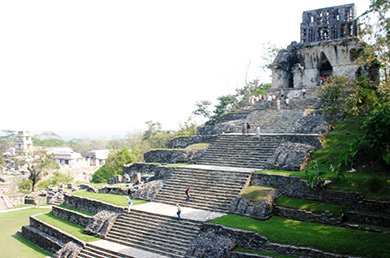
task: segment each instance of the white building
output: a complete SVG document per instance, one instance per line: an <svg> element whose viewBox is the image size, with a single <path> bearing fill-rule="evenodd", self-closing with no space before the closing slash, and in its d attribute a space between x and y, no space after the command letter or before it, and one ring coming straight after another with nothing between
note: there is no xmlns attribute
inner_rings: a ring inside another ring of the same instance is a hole
<svg viewBox="0 0 390 258"><path fill-rule="evenodd" d="M18 131L18 132L16 136L15 147L15 151L18 153L22 153L26 154L32 151L33 149L33 144L30 132L28 131Z"/></svg>
<svg viewBox="0 0 390 258"><path fill-rule="evenodd" d="M105 164L109 153L109 150L91 150L86 154L86 158L85 158L89 166L101 166Z"/></svg>
<svg viewBox="0 0 390 258"><path fill-rule="evenodd" d="M85 163L83 158L80 153L74 152L71 148L67 147L56 147L52 148L47 148L49 154L53 154L54 156L55 161L59 163L62 166L77 167L81 167L85 166Z"/></svg>

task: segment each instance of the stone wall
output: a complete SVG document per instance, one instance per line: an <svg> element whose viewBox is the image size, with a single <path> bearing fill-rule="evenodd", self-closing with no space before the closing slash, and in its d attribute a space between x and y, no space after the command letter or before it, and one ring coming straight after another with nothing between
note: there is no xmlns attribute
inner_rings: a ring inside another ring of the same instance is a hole
<svg viewBox="0 0 390 258"><path fill-rule="evenodd" d="M195 149L173 150L166 150L168 149L162 150L152 150L144 154L144 160L145 162L156 163L166 163L170 164L175 163L191 163L196 161L197 160L205 153L206 149L205 148L203 149Z"/></svg>
<svg viewBox="0 0 390 258"><path fill-rule="evenodd" d="M92 217L81 213L63 208L57 206L53 206L52 209L52 214L57 217L75 224L85 227L88 225Z"/></svg>
<svg viewBox="0 0 390 258"><path fill-rule="evenodd" d="M302 171L306 166L309 159L315 148L311 145L299 143L283 142L279 146L274 152L267 160L266 163L265 168L270 169L284 170L293 171Z"/></svg>
<svg viewBox="0 0 390 258"><path fill-rule="evenodd" d="M53 254L60 250L64 245L62 242L46 233L42 232L37 229L30 226L23 226L20 231L18 231L19 234L27 240L32 243L36 245L42 249L48 252Z"/></svg>
<svg viewBox="0 0 390 258"><path fill-rule="evenodd" d="M67 243L72 241L73 242L80 246L84 246L85 242L80 240L72 235L55 227L44 222L38 219L33 216L30 216L30 226L53 237L55 238L62 243Z"/></svg>
<svg viewBox="0 0 390 258"><path fill-rule="evenodd" d="M274 206L273 209L273 215L278 216L295 220L310 222L323 224L341 226L342 224L342 218L340 217L334 217L333 214L325 212L326 213L321 214L311 213L313 212L302 210L289 208L278 206Z"/></svg>
<svg viewBox="0 0 390 258"><path fill-rule="evenodd" d="M390 213L390 202L369 200L365 200L361 194L357 192L352 192L332 190L323 189L319 190L310 188L306 180L304 180L299 177L292 177L279 175L259 174L256 173L252 175L251 185L258 186L264 186L278 189L282 195L288 196L301 199L312 200L341 205L348 208L360 210L359 209L386 213Z"/></svg>
<svg viewBox="0 0 390 258"><path fill-rule="evenodd" d="M232 249L237 247L269 252L295 257L337 258L350 257L346 256L324 252L313 248L303 247L273 243L268 241L268 239L261 235L251 231L244 230L224 227L225 226L209 223L205 223L202 227L201 232L191 244L186 254L189 257L237 257L232 251ZM248 257L246 256L237 256L240 257Z"/></svg>
<svg viewBox="0 0 390 258"><path fill-rule="evenodd" d="M178 137L173 139L169 141L168 146L170 148L185 148L191 145L199 143L212 143L215 141L216 137L217 136L209 135L195 135L197 136L183 137Z"/></svg>
<svg viewBox="0 0 390 258"><path fill-rule="evenodd" d="M159 165L140 163L136 163L129 165L125 165L123 169L124 171L124 175L128 175L130 178L130 182L133 183L139 182L137 178L141 178L145 176L143 181L148 182L154 180L167 180L176 169L176 168L167 167Z"/></svg>
<svg viewBox="0 0 390 258"><path fill-rule="evenodd" d="M65 194L65 200L63 204L66 206L77 209L89 212L95 214L103 210L106 210L119 213L123 212L124 208L124 207L119 206L92 199L77 196L73 195Z"/></svg>

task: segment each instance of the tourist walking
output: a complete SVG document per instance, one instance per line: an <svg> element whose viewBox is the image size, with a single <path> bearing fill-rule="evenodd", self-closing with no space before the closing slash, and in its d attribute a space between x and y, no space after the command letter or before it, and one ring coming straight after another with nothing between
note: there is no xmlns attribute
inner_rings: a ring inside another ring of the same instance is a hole
<svg viewBox="0 0 390 258"><path fill-rule="evenodd" d="M132 204L133 204L133 202L129 196L127 197L128 201L128 213L130 213Z"/></svg>
<svg viewBox="0 0 390 258"><path fill-rule="evenodd" d="M250 124L248 122L246 125L247 135L249 135L250 128Z"/></svg>
<svg viewBox="0 0 390 258"><path fill-rule="evenodd" d="M186 199L187 203L190 199L190 195L191 197L190 192L191 186L187 188L185 192L187 197Z"/></svg>
<svg viewBox="0 0 390 258"><path fill-rule="evenodd" d="M181 221L181 208L178 203L177 205L176 203L177 209L178 222L179 221Z"/></svg>
<svg viewBox="0 0 390 258"><path fill-rule="evenodd" d="M272 96L270 95L268 95L267 100L267 107L270 107L272 103Z"/></svg>
<svg viewBox="0 0 390 258"><path fill-rule="evenodd" d="M306 91L304 87L302 90L302 97L305 98Z"/></svg>
<svg viewBox="0 0 390 258"><path fill-rule="evenodd" d="M285 101L286 108L289 108L289 98L286 98Z"/></svg>
<svg viewBox="0 0 390 258"><path fill-rule="evenodd" d="M256 129L256 136L259 140L260 138L260 129L259 125Z"/></svg>
<svg viewBox="0 0 390 258"><path fill-rule="evenodd" d="M280 106L281 102L279 98L278 98L276 102L277 106L277 110L280 110Z"/></svg>

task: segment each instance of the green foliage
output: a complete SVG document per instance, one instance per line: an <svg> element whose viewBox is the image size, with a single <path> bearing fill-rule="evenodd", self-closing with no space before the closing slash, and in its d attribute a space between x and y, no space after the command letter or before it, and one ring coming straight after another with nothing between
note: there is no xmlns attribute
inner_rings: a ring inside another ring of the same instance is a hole
<svg viewBox="0 0 390 258"><path fill-rule="evenodd" d="M325 181L323 178L323 177L325 173L324 171L320 169L318 163L315 163L310 166L306 167L305 172L305 173L307 176L307 180L309 184L311 189L317 188L315 189L321 189L324 185Z"/></svg>
<svg viewBox="0 0 390 258"><path fill-rule="evenodd" d="M137 161L137 159L135 155L130 153L128 149L124 147L121 151L115 152L111 152L108 156L106 163L106 164L101 167L93 174L91 182L96 183L103 183L117 175L123 175L123 167L124 165L133 163Z"/></svg>
<svg viewBox="0 0 390 258"><path fill-rule="evenodd" d="M34 143L34 145L38 146L47 147L52 147L63 146L65 145L65 141L59 136L53 132L42 132L44 133L37 134L32 137L32 139Z"/></svg>
<svg viewBox="0 0 390 258"><path fill-rule="evenodd" d="M384 161L388 164L390 164L390 110L390 103L385 103L379 105L373 110L364 123L363 127L364 133L364 140L367 142L374 152L375 155Z"/></svg>
<svg viewBox="0 0 390 258"><path fill-rule="evenodd" d="M67 184L72 182L74 178L68 170L68 172L54 171L54 172L50 179L51 180L51 184L54 185L58 186L62 184Z"/></svg>
<svg viewBox="0 0 390 258"><path fill-rule="evenodd" d="M273 194L275 190L275 189L269 187L253 186L249 186L240 194L241 196L242 197L248 200L257 201L261 201L270 199Z"/></svg>
<svg viewBox="0 0 390 258"><path fill-rule="evenodd" d="M385 191L387 186L386 181L381 178L375 176L371 178L370 178L367 183L368 183L368 187L371 192L375 193L379 193Z"/></svg>
<svg viewBox="0 0 390 258"><path fill-rule="evenodd" d="M19 190L22 192L30 192L32 188L32 181L28 179L23 179L21 183L17 186L19 186Z"/></svg>

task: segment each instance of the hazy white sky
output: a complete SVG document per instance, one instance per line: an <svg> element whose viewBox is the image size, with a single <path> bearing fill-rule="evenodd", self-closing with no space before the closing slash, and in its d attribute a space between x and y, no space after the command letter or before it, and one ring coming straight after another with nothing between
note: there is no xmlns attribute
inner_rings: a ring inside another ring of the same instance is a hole
<svg viewBox="0 0 390 258"><path fill-rule="evenodd" d="M249 79L260 76L263 81L271 80L258 73L264 43L269 42L286 47L291 41L299 41L299 28L303 11L337 5L353 3L352 1L336 0L319 1L307 0L276 0L272 1L248 0L207 0L187 1L183 0L105 1L94 0L40 1L23 0L11 1L0 0L0 106L1 112L0 129L24 130L79 131L130 131L144 129L146 121L151 120L162 123L164 129L177 129L179 122L184 122L195 108L194 103L199 100L214 100L219 96L233 93L235 88L244 84L245 76L249 64ZM369 0L354 1L360 14L368 8Z"/></svg>

